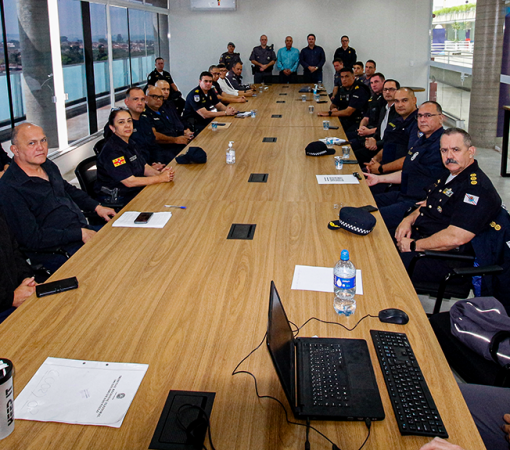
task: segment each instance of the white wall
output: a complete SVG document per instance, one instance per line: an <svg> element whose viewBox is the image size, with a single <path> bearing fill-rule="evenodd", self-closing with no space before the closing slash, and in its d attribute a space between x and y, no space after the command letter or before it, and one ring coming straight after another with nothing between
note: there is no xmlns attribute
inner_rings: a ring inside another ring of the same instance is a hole
<svg viewBox="0 0 510 450"><path fill-rule="evenodd" d="M349 35L351 46L355 48L360 60L374 59L377 63L377 69L387 77L398 79L402 85L428 87L429 35L431 16L431 0L237 0L237 11L229 12L210 11L191 11L190 0L170 0L170 34L171 73L184 95L197 85L200 72L217 62L220 55L224 52L229 41L233 41L245 64L243 75L245 82L253 81L248 59L253 47L259 44L260 34L267 34L269 44L275 43L275 51L284 45L284 40L287 35L293 36L295 46L300 50L307 45L306 35L313 32L317 37L317 44L324 48L326 55L326 64L324 70L324 82L329 91L332 87L333 73L332 60L335 49L340 46L340 37L344 34ZM421 94L417 99L424 102L426 94Z"/></svg>

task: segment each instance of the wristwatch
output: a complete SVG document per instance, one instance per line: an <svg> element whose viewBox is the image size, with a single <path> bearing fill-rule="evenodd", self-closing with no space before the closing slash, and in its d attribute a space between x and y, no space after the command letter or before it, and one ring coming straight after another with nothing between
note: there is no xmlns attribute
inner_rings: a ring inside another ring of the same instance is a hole
<svg viewBox="0 0 510 450"><path fill-rule="evenodd" d="M410 250L413 252L417 251L416 250L416 240L412 240L410 244Z"/></svg>
<svg viewBox="0 0 510 450"><path fill-rule="evenodd" d="M379 173L382 174L384 173L383 164L380 164L379 168L378 169Z"/></svg>

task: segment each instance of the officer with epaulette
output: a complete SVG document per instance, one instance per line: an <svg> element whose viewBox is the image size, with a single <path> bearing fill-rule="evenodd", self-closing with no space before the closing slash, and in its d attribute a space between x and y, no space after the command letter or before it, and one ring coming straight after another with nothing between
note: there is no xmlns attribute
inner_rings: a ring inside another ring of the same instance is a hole
<svg viewBox="0 0 510 450"><path fill-rule="evenodd" d="M254 83L271 82L273 66L275 65L277 58L272 46L267 46L268 39L266 35L262 35L260 38L260 46L254 47L250 56L250 60L253 65L252 69L254 77Z"/></svg>
<svg viewBox="0 0 510 450"><path fill-rule="evenodd" d="M345 68L340 71L342 86L338 91L338 95L332 100L331 108L329 112L318 112L319 116L339 117L343 128L344 132L355 131L358 127L361 120L366 110L370 96L370 91L363 83L356 81L352 69Z"/></svg>
<svg viewBox="0 0 510 450"><path fill-rule="evenodd" d="M155 61L155 69L148 75L147 80L147 84L146 91L149 86L155 86L157 81L164 80L168 82L170 86L170 98L174 101L178 111L181 115L184 107L184 100L181 93L178 88L174 82L172 77L170 73L164 70L164 58L158 57Z"/></svg>
<svg viewBox="0 0 510 450"><path fill-rule="evenodd" d="M344 67L352 69L357 60L357 57L355 49L349 46L349 37L345 35L341 37L341 42L342 46L336 49L333 60L339 58L343 61Z"/></svg>
<svg viewBox="0 0 510 450"><path fill-rule="evenodd" d="M236 115L238 111L232 107L223 105L212 88L213 84L213 78L210 72L202 72L199 81L199 85L190 91L186 98L186 102L183 116L183 120L187 122L194 131L196 136L216 117Z"/></svg>
<svg viewBox="0 0 510 450"><path fill-rule="evenodd" d="M241 62L240 55L239 53L234 52L235 48L235 44L233 42L229 42L227 46L228 51L223 53L220 57L219 59L219 63L225 64L226 68L230 71L233 65L237 63L237 62Z"/></svg>

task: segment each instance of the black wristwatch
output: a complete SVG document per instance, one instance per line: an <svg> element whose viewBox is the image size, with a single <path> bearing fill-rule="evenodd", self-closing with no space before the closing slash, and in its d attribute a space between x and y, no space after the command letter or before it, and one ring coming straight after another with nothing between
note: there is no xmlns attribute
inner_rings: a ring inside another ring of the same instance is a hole
<svg viewBox="0 0 510 450"><path fill-rule="evenodd" d="M330 109L329 111L329 117L333 116L332 115L332 111Z"/></svg>
<svg viewBox="0 0 510 450"><path fill-rule="evenodd" d="M382 174L384 173L383 164L380 164L379 168L378 169L379 173Z"/></svg>
<svg viewBox="0 0 510 450"><path fill-rule="evenodd" d="M410 244L410 250L413 252L417 251L416 250L416 240L412 240Z"/></svg>

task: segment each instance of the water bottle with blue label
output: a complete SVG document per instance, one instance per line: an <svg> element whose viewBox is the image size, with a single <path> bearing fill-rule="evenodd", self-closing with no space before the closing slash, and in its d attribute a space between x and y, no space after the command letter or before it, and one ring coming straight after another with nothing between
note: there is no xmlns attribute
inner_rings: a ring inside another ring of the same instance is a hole
<svg viewBox="0 0 510 450"><path fill-rule="evenodd" d="M355 312L356 308L355 291L356 293L356 270L349 258L349 252L344 249L341 253L341 258L334 267L334 294L335 292L334 307L335 311L340 315L349 316Z"/></svg>

